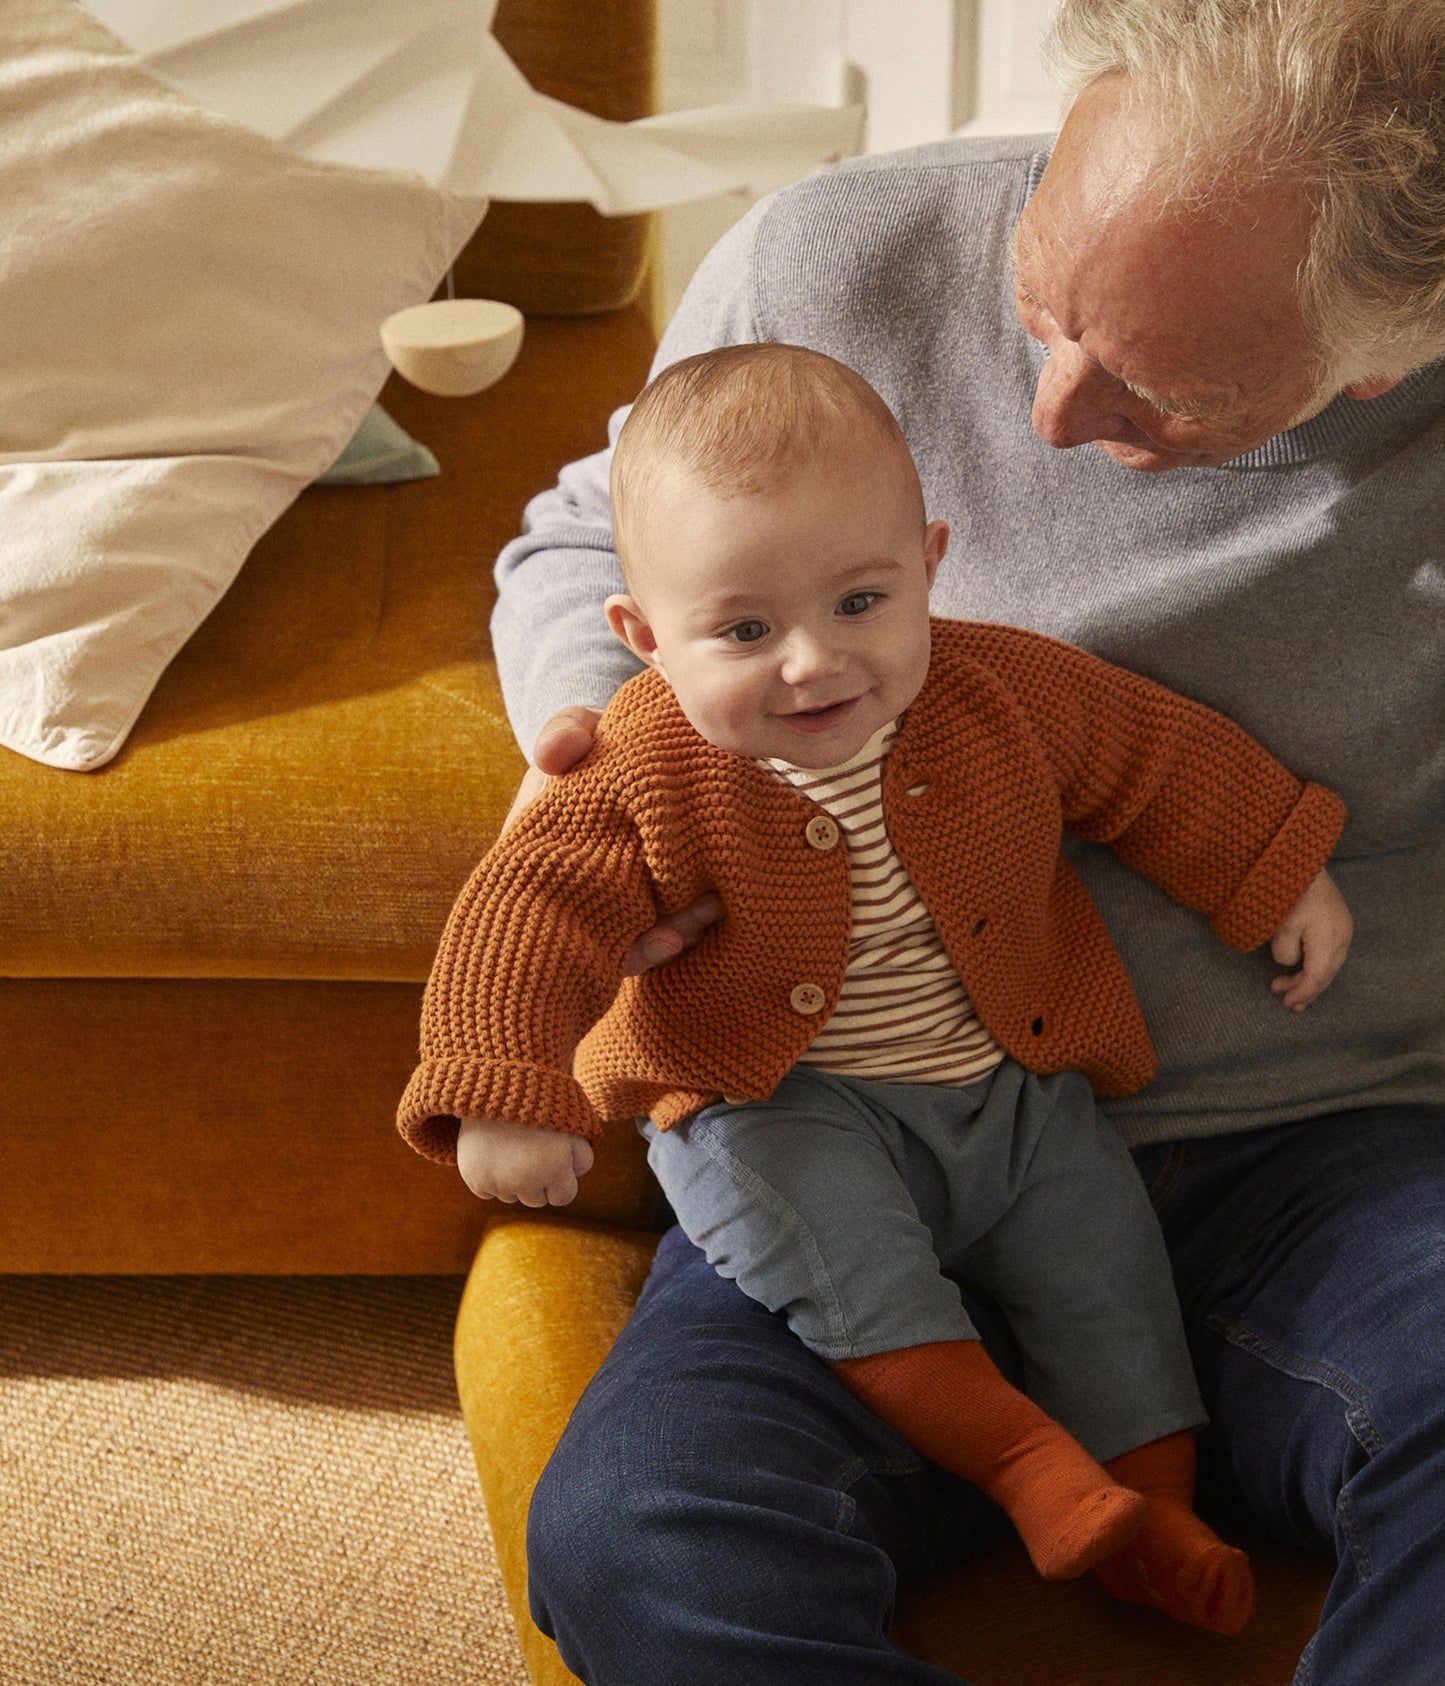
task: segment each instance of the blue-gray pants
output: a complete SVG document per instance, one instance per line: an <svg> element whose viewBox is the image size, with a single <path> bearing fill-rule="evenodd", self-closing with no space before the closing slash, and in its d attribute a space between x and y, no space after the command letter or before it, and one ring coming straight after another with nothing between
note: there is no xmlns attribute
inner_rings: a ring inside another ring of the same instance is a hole
<svg viewBox="0 0 1445 1686"><path fill-rule="evenodd" d="M651 1163L683 1228L718 1271L786 1321L808 1347L829 1362L936 1341L978 1338L948 1270L986 1290L1006 1313L1022 1354L1026 1392L1100 1460L1204 1421L1163 1242L1131 1156L1095 1108L1087 1081L1075 1072L1038 1077L1007 1059L983 1080L961 1087L879 1083L796 1066L767 1102L711 1106L666 1132L644 1123Z"/></svg>

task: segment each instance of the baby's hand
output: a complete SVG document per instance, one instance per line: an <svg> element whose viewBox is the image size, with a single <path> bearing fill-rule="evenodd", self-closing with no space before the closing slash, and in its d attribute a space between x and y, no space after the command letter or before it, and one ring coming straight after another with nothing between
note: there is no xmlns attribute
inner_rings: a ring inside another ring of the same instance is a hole
<svg viewBox="0 0 1445 1686"><path fill-rule="evenodd" d="M1331 982L1344 961L1352 937L1353 921L1344 899L1326 872L1321 870L1274 933L1270 941L1273 958L1282 965L1299 966L1299 971L1273 979L1271 990L1282 997L1284 1006L1299 1012L1316 999Z"/></svg>
<svg viewBox="0 0 1445 1686"><path fill-rule="evenodd" d="M577 1136L561 1132L465 1117L460 1122L457 1149L458 1168L466 1184L476 1196L534 1207L566 1205L576 1196L579 1178L592 1166L594 1155L589 1143Z"/></svg>

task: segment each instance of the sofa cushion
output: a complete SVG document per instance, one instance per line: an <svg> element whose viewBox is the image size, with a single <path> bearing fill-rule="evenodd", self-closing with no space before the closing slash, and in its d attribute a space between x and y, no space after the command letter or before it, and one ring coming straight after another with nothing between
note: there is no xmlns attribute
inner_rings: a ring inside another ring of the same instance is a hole
<svg viewBox="0 0 1445 1686"><path fill-rule="evenodd" d="M641 308L612 315L532 324L517 364L497 387L468 401L433 398L393 381L384 401L403 427L433 443L444 473L404 487L309 488L262 541L222 602L169 667L129 742L109 766L83 780L16 756L0 756L0 974L12 977L238 977L417 981L425 978L451 901L496 832L522 769L499 695L487 634L495 553L518 528L525 502L568 461L600 446L607 410L632 398L645 377L653 336Z"/></svg>
<svg viewBox="0 0 1445 1686"><path fill-rule="evenodd" d="M511 204L494 202L484 223L455 263L455 277L460 294L509 301L528 315L598 313L620 308L634 299L646 273L650 220L643 216L604 217L587 204ZM557 0L499 0L493 26L495 37L537 91L608 120L625 122L649 115L654 109L655 0L609 0L606 5L559 4Z"/></svg>

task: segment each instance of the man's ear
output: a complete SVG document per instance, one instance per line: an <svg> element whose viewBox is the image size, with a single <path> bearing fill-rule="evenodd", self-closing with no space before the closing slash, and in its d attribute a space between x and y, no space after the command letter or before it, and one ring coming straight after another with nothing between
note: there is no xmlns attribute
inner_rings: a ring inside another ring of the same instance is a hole
<svg viewBox="0 0 1445 1686"><path fill-rule="evenodd" d="M926 574L928 585L931 589L939 565L946 551L950 535L948 524L940 520L935 520L928 523L925 532L924 555Z"/></svg>
<svg viewBox="0 0 1445 1686"><path fill-rule="evenodd" d="M615 594L606 600L604 610L609 625L614 634L642 662L662 672L654 634L638 603L630 594Z"/></svg>
<svg viewBox="0 0 1445 1686"><path fill-rule="evenodd" d="M1369 400L1380 396L1397 386L1405 378L1403 374L1389 376L1384 376L1349 384L1343 390L1346 395L1357 400Z"/></svg>

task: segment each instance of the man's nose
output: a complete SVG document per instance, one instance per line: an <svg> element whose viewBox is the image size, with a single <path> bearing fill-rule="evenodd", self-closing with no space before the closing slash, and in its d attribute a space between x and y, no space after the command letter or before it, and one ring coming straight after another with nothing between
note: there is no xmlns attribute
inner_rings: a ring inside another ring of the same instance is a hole
<svg viewBox="0 0 1445 1686"><path fill-rule="evenodd" d="M1087 356L1079 347L1061 338L1050 347L1050 355L1040 372L1031 417L1033 428L1040 438L1053 447L1067 449L1099 439L1115 438L1121 428L1129 427L1128 418L1116 408L1119 384Z"/></svg>

